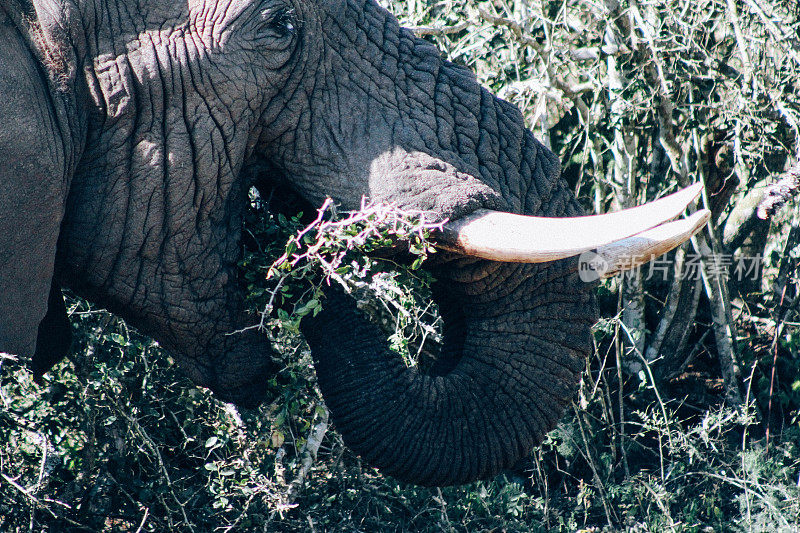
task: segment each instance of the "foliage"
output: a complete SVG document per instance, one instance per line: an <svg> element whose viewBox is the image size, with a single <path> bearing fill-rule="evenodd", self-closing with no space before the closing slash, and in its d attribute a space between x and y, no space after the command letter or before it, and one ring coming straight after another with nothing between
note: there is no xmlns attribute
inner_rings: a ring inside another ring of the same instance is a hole
<svg viewBox="0 0 800 533"><path fill-rule="evenodd" d="M29 521L37 531L163 531L259 530L470 531L501 529L508 531L571 530L609 525L645 531L668 526L671 530L738 529L768 530L794 526L800 510L798 434L789 435L766 451L750 411L710 409L690 419L679 419L680 404L668 403L664 411L644 387L635 394L623 428L611 403L615 381L611 371L587 374L576 409L519 470L489 481L439 491L402 485L360 464L331 430L326 433L316 462L296 500L288 499L306 441L319 422L322 407L306 353L288 359L280 395L272 403L253 412L240 412L191 385L157 346L110 315L76 302L71 307L83 353L59 367L44 388L33 383L28 372L14 361L4 360L0 434L5 444L0 455L4 483L0 483L2 531L27 530Z"/></svg>
<svg viewBox="0 0 800 533"><path fill-rule="evenodd" d="M289 328L284 333L295 337L299 332L298 325L303 316L317 313L321 308L321 284L339 283L348 293L387 290L404 301L401 305L387 294L384 299L386 304L402 309L414 308L421 304L412 293L401 288L412 286L428 295L429 279L425 272L416 272L428 255L437 252L429 240L431 232L441 228L442 224L427 221L423 212L404 211L394 206L362 202L361 209L339 218L332 201L328 198L317 211L316 218L305 227L301 225L302 212L289 219L282 214L273 215L255 188L251 191L252 203L248 218L248 232L255 247L246 251L241 267L247 284L249 307L254 312L261 312L259 327L266 330ZM412 320L408 312L399 314L405 327L397 326L401 331L407 327L425 327L420 320ZM391 258L401 254L411 261L406 269ZM277 228L289 237L275 240ZM278 253L277 242L286 242ZM404 339L394 335L394 341L403 343ZM372 315L380 314L377 309L372 309ZM395 271L389 277L386 271ZM275 309L275 318L269 318ZM281 254L276 260L273 253ZM369 303L362 301L362 308Z"/></svg>
<svg viewBox="0 0 800 533"><path fill-rule="evenodd" d="M403 485L360 463L328 425L328 415L316 386L310 355L297 331L300 319L318 310L320 282L343 283L411 365L436 350L438 319L428 297L429 276L417 267L432 251L426 242L431 226L418 216L374 206L344 220L327 206L315 217L272 213L268 202L253 192L242 271L255 324L269 335L284 368L269 384L273 399L253 412L241 412L190 384L159 346L106 312L70 295L69 308L75 339L73 354L37 385L22 362L2 355L0 374L0 531L531 531L548 530L793 531L800 528L800 340L796 327L798 237L796 207L779 212L771 224L756 221L746 200L766 188L800 153L800 15L797 2L736 0L588 2L386 0L403 24L436 43L450 60L468 66L487 87L520 106L530 127L561 156L564 173L588 211L602 212L652 199L685 183L702 179L709 193L704 200L714 213L713 231L669 258L663 279L647 272L608 281L597 291L603 317L595 329L597 349L589 361L573 408L530 458L494 480L438 490ZM764 257L754 281L735 277L736 257ZM410 242L410 255L388 253L399 241ZM715 268L715 258L730 257L729 268Z"/></svg>

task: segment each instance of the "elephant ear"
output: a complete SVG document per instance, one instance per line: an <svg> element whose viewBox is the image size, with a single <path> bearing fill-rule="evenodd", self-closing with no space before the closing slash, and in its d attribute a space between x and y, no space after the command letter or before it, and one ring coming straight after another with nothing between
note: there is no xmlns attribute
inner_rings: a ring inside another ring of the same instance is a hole
<svg viewBox="0 0 800 533"><path fill-rule="evenodd" d="M40 325L45 321L45 331L53 331L47 324L59 324L62 331L69 329L64 327L65 313L62 300L58 306L55 296L61 297L57 286L53 288L54 265L58 240L72 174L82 142L82 116L77 113L70 95L57 90L42 67L43 63L26 21L27 12L15 2L3 3L0 9L0 140L0 276L0 351L28 358L37 353L36 341L48 335L39 331ZM39 355L36 360L44 367L49 356ZM48 290L55 314L49 317ZM62 335L58 344L62 353L65 342Z"/></svg>
<svg viewBox="0 0 800 533"><path fill-rule="evenodd" d="M34 379L39 383L44 374L69 353L72 341L71 329L62 293L58 284L53 279L49 294L47 311L38 328L36 348L30 366L34 374Z"/></svg>

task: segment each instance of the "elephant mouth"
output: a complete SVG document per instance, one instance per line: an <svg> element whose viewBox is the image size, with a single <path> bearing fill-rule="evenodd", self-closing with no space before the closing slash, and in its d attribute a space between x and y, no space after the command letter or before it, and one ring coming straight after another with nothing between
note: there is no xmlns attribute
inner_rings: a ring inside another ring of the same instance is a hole
<svg viewBox="0 0 800 533"><path fill-rule="evenodd" d="M700 209L687 218L675 220L701 194L702 184L698 183L670 195L640 206L602 215L556 218L530 216L480 209L466 216L447 223L436 237L438 247L462 255L502 262L527 263L542 263L571 257L593 250L604 266L598 277L607 277L623 270L634 268L678 246L700 231L710 218L710 210Z"/></svg>

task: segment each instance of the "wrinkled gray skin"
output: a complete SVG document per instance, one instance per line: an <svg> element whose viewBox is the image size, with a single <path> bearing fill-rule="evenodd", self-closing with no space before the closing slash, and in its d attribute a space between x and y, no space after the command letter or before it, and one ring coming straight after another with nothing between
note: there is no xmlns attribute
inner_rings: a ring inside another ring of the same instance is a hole
<svg viewBox="0 0 800 533"><path fill-rule="evenodd" d="M211 388L221 399L252 407L263 400L266 379L276 371L267 340L256 333L227 334L254 321L245 315L236 271L248 183L240 170L257 156L269 162L273 175L314 205L331 195L345 209L357 208L362 196L431 212L435 218L457 218L481 207L548 216L578 215L581 211L559 176L558 161L525 130L519 110L481 89L470 72L441 60L436 48L399 28L394 18L371 0L229 0L205 1L104 0L0 0L0 350L32 357L36 374L44 373L70 346L59 286L65 286L120 315L167 347L196 384ZM400 479L422 484L455 484L492 476L524 456L554 425L571 396L590 343L594 306L587 286L578 282L573 261L534 266L451 259L435 267L436 293L445 322L445 347L430 375L407 369L387 351L378 331L360 316L346 297L330 289L325 312L303 323L325 397L344 440L367 460Z"/></svg>

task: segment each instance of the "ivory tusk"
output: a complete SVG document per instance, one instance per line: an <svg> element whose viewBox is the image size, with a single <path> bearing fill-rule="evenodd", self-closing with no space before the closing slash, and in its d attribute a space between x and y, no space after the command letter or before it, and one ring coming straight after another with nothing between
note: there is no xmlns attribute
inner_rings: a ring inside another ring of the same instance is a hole
<svg viewBox="0 0 800 533"><path fill-rule="evenodd" d="M628 238L600 247L596 251L583 253L579 260L579 274L581 279L588 282L603 278L610 277L621 271L628 270L648 262L678 246L690 238L703 228L710 218L711 214L709 210L703 209L686 218L663 224Z"/></svg>
<svg viewBox="0 0 800 533"><path fill-rule="evenodd" d="M479 210L468 216L445 224L443 231L437 238L441 248L464 255L497 261L531 263L547 262L572 256L601 247L640 233L679 216L689 204L699 196L702 186L699 182L670 195L644 205L607 214L582 217L555 218L527 216L487 210Z"/></svg>

